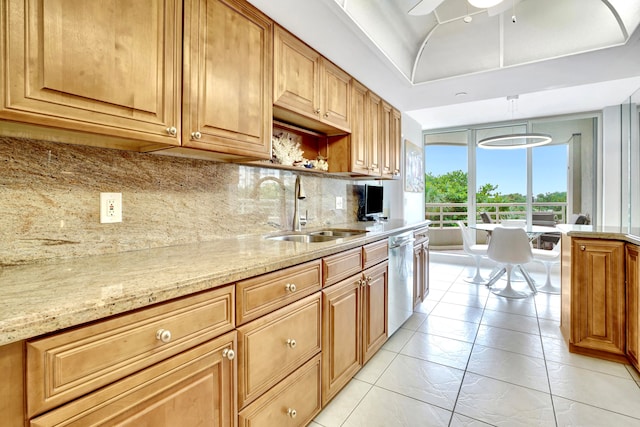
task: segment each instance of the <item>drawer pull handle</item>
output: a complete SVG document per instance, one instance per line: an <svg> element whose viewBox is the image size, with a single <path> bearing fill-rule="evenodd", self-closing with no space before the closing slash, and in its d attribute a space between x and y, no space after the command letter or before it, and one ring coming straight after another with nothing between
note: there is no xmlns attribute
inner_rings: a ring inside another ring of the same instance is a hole
<svg viewBox="0 0 640 427"><path fill-rule="evenodd" d="M171 341L171 332L168 330L163 329L159 329L156 333L156 339L162 341L163 343L167 343Z"/></svg>
<svg viewBox="0 0 640 427"><path fill-rule="evenodd" d="M297 289L295 284L291 284L287 283L285 287L287 291L292 292L292 293L296 291L296 289Z"/></svg>
<svg viewBox="0 0 640 427"><path fill-rule="evenodd" d="M233 349L231 349L225 348L222 352L222 357L226 358L231 361L232 360L235 358L235 353Z"/></svg>
<svg viewBox="0 0 640 427"><path fill-rule="evenodd" d="M295 340L296 339L287 339L287 344L291 349L295 348L297 344Z"/></svg>
<svg viewBox="0 0 640 427"><path fill-rule="evenodd" d="M297 412L296 410L292 408L288 408L287 413L291 418L295 418L297 416Z"/></svg>

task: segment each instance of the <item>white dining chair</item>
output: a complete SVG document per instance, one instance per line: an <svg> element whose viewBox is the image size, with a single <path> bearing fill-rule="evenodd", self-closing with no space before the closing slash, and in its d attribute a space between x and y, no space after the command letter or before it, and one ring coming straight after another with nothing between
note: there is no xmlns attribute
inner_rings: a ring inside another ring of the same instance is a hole
<svg viewBox="0 0 640 427"><path fill-rule="evenodd" d="M470 277L463 279L467 282L477 284L483 284L488 281L484 278L483 278L480 272L480 265L482 258L487 258L488 245L484 244L473 244L473 238L470 234L469 228L465 226L464 221L457 221L458 225L461 231L463 243L463 248L466 254L467 254L473 258L475 263L475 273L473 277Z"/></svg>
<svg viewBox="0 0 640 427"><path fill-rule="evenodd" d="M503 268L493 275L487 284L493 293L497 295L509 298L524 298L536 293L538 293L533 281L526 270L522 266L534 260L528 236L523 228L515 227L497 227L493 231L488 250L488 258L503 266ZM511 276L514 268L518 268L522 274L532 293L517 290L512 287L512 280ZM506 273L506 284L503 289L492 288L496 281Z"/></svg>
<svg viewBox="0 0 640 427"><path fill-rule="evenodd" d="M560 241L553 248L552 250L532 249L532 254L535 261L539 261L545 266L546 274L546 279L545 284L536 288L540 292L554 294L560 294L560 287L551 283L551 270L552 266L560 262L561 250Z"/></svg>

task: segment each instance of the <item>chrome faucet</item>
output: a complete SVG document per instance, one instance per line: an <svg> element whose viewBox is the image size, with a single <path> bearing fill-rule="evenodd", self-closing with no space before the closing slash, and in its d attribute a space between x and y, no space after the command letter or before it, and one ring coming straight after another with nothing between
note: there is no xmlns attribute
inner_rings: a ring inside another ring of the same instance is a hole
<svg viewBox="0 0 640 427"><path fill-rule="evenodd" d="M299 200L302 200L306 198L299 176L296 176L294 191L294 202L293 223L292 227L293 231L301 231L301 226L306 224L307 219L306 216L302 217L299 212Z"/></svg>

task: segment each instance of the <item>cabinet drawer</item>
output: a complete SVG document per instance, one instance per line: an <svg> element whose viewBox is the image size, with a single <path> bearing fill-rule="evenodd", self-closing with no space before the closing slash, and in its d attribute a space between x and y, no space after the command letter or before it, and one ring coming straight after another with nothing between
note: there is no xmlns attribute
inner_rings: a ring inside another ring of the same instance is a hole
<svg viewBox="0 0 640 427"><path fill-rule="evenodd" d="M334 284L362 271L362 252L361 248L356 248L323 258L323 283L324 287Z"/></svg>
<svg viewBox="0 0 640 427"><path fill-rule="evenodd" d="M238 398L239 407L245 406L287 376L321 350L320 326L321 322L321 292L313 295L238 328Z"/></svg>
<svg viewBox="0 0 640 427"><path fill-rule="evenodd" d="M232 285L138 311L40 339L27 342L27 402L29 417L38 414L124 377L217 336L234 328L234 286ZM170 335L168 342L164 342L156 335L162 331L169 331Z"/></svg>
<svg viewBox="0 0 640 427"><path fill-rule="evenodd" d="M321 260L314 261L257 277L241 281L236 284L237 325L243 324L320 290L322 286L320 276Z"/></svg>
<svg viewBox="0 0 640 427"><path fill-rule="evenodd" d="M270 427L274 426L291 427L307 425L321 409L321 392L320 388L321 366L321 358L319 354L312 359L239 413L239 427Z"/></svg>
<svg viewBox="0 0 640 427"><path fill-rule="evenodd" d="M362 247L363 265L364 263L363 270L377 264L388 259L388 240L384 239L377 242L371 243L366 245Z"/></svg>
<svg viewBox="0 0 640 427"><path fill-rule="evenodd" d="M60 426L73 427L96 426L190 426L202 425L211 426L234 426L236 417L235 392L235 374L236 364L229 350L235 349L237 332L233 331L147 368L137 373L31 420L30 427L47 427Z"/></svg>

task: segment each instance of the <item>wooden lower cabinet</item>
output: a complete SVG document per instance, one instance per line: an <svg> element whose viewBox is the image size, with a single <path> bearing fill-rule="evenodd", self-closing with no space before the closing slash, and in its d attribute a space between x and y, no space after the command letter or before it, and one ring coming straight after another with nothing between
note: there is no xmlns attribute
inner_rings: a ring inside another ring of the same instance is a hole
<svg viewBox="0 0 640 427"><path fill-rule="evenodd" d="M596 355L614 360L626 361L626 341L624 260L625 246L624 242L595 239L584 239L574 238L572 242L571 336L570 349L575 352Z"/></svg>
<svg viewBox="0 0 640 427"><path fill-rule="evenodd" d="M291 427L307 425L321 409L321 356L318 354L288 377L267 392L239 413L239 427Z"/></svg>
<svg viewBox="0 0 640 427"><path fill-rule="evenodd" d="M323 290L323 318L322 340L323 350L322 373L322 401L325 406L349 381L361 367L386 341L388 329L387 303L388 293L388 264L386 261Z"/></svg>
<svg viewBox="0 0 640 427"><path fill-rule="evenodd" d="M291 304L283 308L237 328L238 334L238 407L242 408L259 397L289 375L295 370L321 351L321 294L318 292L313 295Z"/></svg>
<svg viewBox="0 0 640 427"><path fill-rule="evenodd" d="M386 261L378 265L367 270L363 273L365 277L365 284L362 288L362 364L365 365L387 340L388 332L388 263Z"/></svg>
<svg viewBox="0 0 640 427"><path fill-rule="evenodd" d="M414 309L422 302L425 300L429 292L429 232L428 227L424 227L413 232L415 240L414 246L413 267L414 274L413 305Z"/></svg>
<svg viewBox="0 0 640 427"><path fill-rule="evenodd" d="M173 426L234 426L236 418L236 362L234 356L237 332L233 331L157 364L135 374L31 420L30 427L103 425L168 427Z"/></svg>
<svg viewBox="0 0 640 427"><path fill-rule="evenodd" d="M626 351L629 362L638 369L640 370L640 249L637 245L626 244L626 289L627 317L627 344Z"/></svg>

